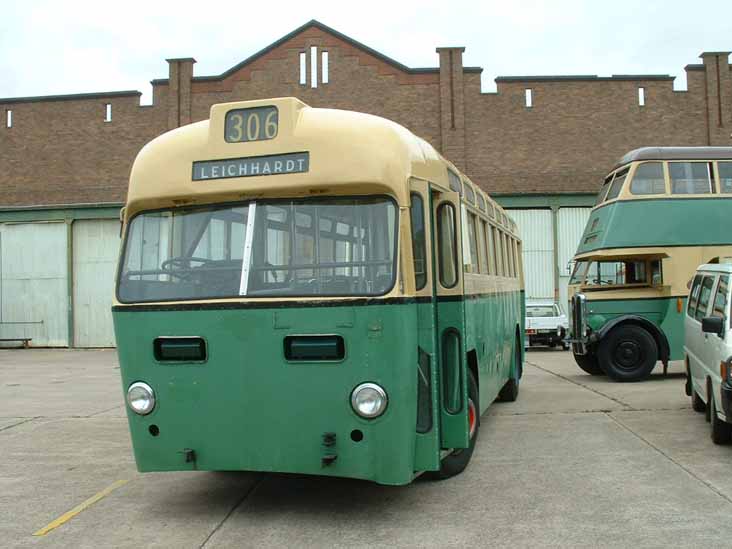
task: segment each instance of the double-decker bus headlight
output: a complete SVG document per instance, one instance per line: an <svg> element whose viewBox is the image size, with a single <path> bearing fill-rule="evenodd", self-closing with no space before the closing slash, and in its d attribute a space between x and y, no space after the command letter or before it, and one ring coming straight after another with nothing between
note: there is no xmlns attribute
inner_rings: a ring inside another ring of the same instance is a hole
<svg viewBox="0 0 732 549"><path fill-rule="evenodd" d="M362 383L355 388L351 395L351 404L354 411L360 416L367 419L372 419L378 417L383 414L386 409L388 401L387 395L383 388L374 383Z"/></svg>
<svg viewBox="0 0 732 549"><path fill-rule="evenodd" d="M140 415L147 415L155 408L155 396L154 392L150 386L143 382L136 382L131 384L127 392L127 402L132 411Z"/></svg>

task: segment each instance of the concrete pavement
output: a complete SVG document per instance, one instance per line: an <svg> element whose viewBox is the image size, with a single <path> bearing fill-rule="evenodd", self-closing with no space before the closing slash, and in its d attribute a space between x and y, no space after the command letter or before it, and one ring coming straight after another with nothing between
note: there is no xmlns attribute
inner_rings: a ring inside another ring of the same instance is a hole
<svg viewBox="0 0 732 549"><path fill-rule="evenodd" d="M134 468L114 351L22 350L0 352L0 545L4 547L364 547L385 546L408 547L588 547L729 546L726 524L732 510L732 448L713 446L703 414L694 413L684 392L682 365L673 363L670 375L635 384L619 384L581 372L566 351L530 350L518 402L494 404L484 417L473 461L463 475L442 483L420 479L408 487L390 488L352 480L240 473L196 473L138 474ZM127 482L44 536L31 535L118 480Z"/></svg>

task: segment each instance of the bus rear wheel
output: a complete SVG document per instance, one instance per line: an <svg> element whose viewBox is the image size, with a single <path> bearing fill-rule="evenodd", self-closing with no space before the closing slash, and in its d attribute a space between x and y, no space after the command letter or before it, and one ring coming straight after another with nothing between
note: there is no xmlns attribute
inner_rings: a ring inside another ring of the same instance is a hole
<svg viewBox="0 0 732 549"><path fill-rule="evenodd" d="M598 363L597 355L588 353L584 355L573 353L575 361L580 368L587 373L591 375L603 375L603 372Z"/></svg>
<svg viewBox="0 0 732 549"><path fill-rule="evenodd" d="M459 474L466 468L472 456L478 436L480 421L480 412L478 396L479 395L477 383L472 372L469 372L468 379L468 411L469 433L469 444L468 448L455 450L441 461L440 470L434 473L434 478L441 480L447 479Z"/></svg>
<svg viewBox="0 0 732 549"><path fill-rule="evenodd" d="M658 359L658 349L654 338L649 332L638 326L630 324L614 327L600 343L598 353L599 364L603 371L613 380L623 382L631 382L638 381L648 378Z"/></svg>

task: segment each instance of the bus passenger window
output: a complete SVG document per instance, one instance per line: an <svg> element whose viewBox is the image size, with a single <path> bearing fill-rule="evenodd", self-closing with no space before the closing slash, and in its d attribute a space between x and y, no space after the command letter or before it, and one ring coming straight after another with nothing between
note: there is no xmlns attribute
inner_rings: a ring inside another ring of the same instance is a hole
<svg viewBox="0 0 732 549"><path fill-rule="evenodd" d="M631 183L630 190L632 194L638 195L665 194L665 183L663 169L663 164L660 162L647 162L639 165L636 170Z"/></svg>
<svg viewBox="0 0 732 549"><path fill-rule="evenodd" d="M708 194L712 192L712 164L705 162L670 162L668 166L671 182L672 190L672 194Z"/></svg>
<svg viewBox="0 0 732 549"><path fill-rule="evenodd" d="M687 309L687 316L693 317L694 313L698 300L701 285L702 275L696 275L693 280L692 286L688 300Z"/></svg>
<svg viewBox="0 0 732 549"><path fill-rule="evenodd" d="M475 273L479 272L476 227L476 216L470 212L468 215L468 226L470 257L470 272Z"/></svg>
<svg viewBox="0 0 732 549"><path fill-rule="evenodd" d="M732 193L732 162L718 162L717 166L718 170L718 174L720 182L720 193Z"/></svg>
<svg viewBox="0 0 732 549"><path fill-rule="evenodd" d="M720 318L726 323L727 315L727 297L729 285L729 275L720 275L718 286L716 291L710 316Z"/></svg>
<svg viewBox="0 0 732 549"><path fill-rule="evenodd" d="M616 174L611 185L605 200L607 201L612 200L618 197L621 191L626 178L628 172L628 168L625 169L617 173Z"/></svg>
<svg viewBox="0 0 732 549"><path fill-rule="evenodd" d="M501 244L500 231L496 227L492 227L493 240L494 262L496 267L495 274L498 276L503 276L503 269L504 269L501 255Z"/></svg>
<svg viewBox="0 0 732 549"><path fill-rule="evenodd" d="M650 262L651 270L651 284L654 286L662 285L663 281L662 268L662 263L660 259L658 260L654 260Z"/></svg>
<svg viewBox="0 0 732 549"><path fill-rule="evenodd" d="M457 283L457 263L456 219L454 206L449 203L445 203L439 206L437 213L438 250L439 266L439 276L441 285L446 288L453 288Z"/></svg>
<svg viewBox="0 0 732 549"><path fill-rule="evenodd" d="M427 281L426 246L425 235L424 212L424 207L422 197L416 193L411 193L411 206L410 215L411 221L412 245L415 280L415 286L417 290L421 290L426 285Z"/></svg>
<svg viewBox="0 0 732 549"><path fill-rule="evenodd" d="M494 247L492 227L489 223L484 222L485 238L486 244L486 248L488 264L488 273L495 275L497 271L496 272L496 267Z"/></svg>
<svg viewBox="0 0 732 549"><path fill-rule="evenodd" d="M714 276L705 276L700 289L698 302L694 316L696 320L701 321L705 317L709 302L714 281Z"/></svg>
<svg viewBox="0 0 732 549"><path fill-rule="evenodd" d="M486 234L486 222L482 220L478 220L478 232L479 242L478 249L479 253L480 271L483 274L489 274L488 263L487 249Z"/></svg>

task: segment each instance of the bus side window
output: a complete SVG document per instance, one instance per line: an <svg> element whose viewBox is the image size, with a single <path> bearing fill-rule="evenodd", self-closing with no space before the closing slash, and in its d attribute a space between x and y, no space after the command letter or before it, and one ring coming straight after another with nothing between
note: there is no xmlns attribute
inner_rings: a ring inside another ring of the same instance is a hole
<svg viewBox="0 0 732 549"><path fill-rule="evenodd" d="M714 282L714 276L705 276L701 285L698 302L694 316L696 320L701 321L706 315L707 310L713 286Z"/></svg>
<svg viewBox="0 0 732 549"><path fill-rule="evenodd" d="M480 271L483 274L489 274L488 263L486 233L485 228L487 223L483 219L477 220L478 244Z"/></svg>
<svg viewBox="0 0 732 549"><path fill-rule="evenodd" d="M729 275L720 275L719 281L713 302L713 304L710 316L723 319L723 320L726 325L727 315L727 297L729 286Z"/></svg>
<svg viewBox="0 0 732 549"><path fill-rule="evenodd" d="M494 246L492 228L489 222L483 222L483 226L485 233L486 248L488 263L488 273L494 275L496 274L496 268Z"/></svg>
<svg viewBox="0 0 732 549"><path fill-rule="evenodd" d="M492 227L493 238L494 248L494 256L496 267L496 276L503 276L503 266L501 249L502 249L500 234L500 230L496 227Z"/></svg>
<svg viewBox="0 0 732 549"><path fill-rule="evenodd" d="M654 286L663 285L663 280L662 261L659 259L650 262L651 272L651 284Z"/></svg>
<svg viewBox="0 0 732 549"><path fill-rule="evenodd" d="M701 275L696 275L693 280L693 281L688 300L687 309L687 316L693 317L697 302L698 301L699 293L702 277Z"/></svg>
<svg viewBox="0 0 732 549"><path fill-rule="evenodd" d="M424 215L424 205L422 197L416 193L411 193L411 206L410 215L411 221L412 245L415 280L416 291L424 288L427 282L426 245Z"/></svg>
<svg viewBox="0 0 732 549"><path fill-rule="evenodd" d="M456 234L456 220L455 209L453 205L449 203L443 203L438 207L437 214L439 273L440 284L446 288L453 288L457 283L457 272L458 264Z"/></svg>
<svg viewBox="0 0 732 549"><path fill-rule="evenodd" d="M470 263L470 273L477 273L479 268L478 263L478 254L476 228L476 217L473 213L468 213L468 230L470 254L471 254Z"/></svg>

